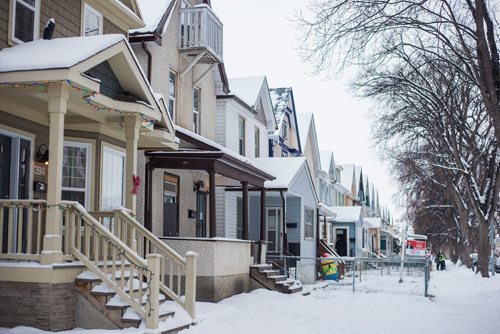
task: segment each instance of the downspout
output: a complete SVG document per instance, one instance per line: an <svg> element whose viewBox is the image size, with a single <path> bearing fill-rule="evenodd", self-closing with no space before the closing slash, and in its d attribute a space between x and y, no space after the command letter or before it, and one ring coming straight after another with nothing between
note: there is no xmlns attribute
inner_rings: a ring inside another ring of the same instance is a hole
<svg viewBox="0 0 500 334"><path fill-rule="evenodd" d="M145 41L142 41L141 44L142 48L145 52L147 56L147 74L146 72L148 82L151 84L152 63L152 55L149 49L148 49Z"/></svg>
<svg viewBox="0 0 500 334"><path fill-rule="evenodd" d="M282 229L283 233L282 238L282 249L283 249L288 252L288 242L287 238L286 221L286 190L280 190L280 194L282 201L282 213L283 211L282 220Z"/></svg>
<svg viewBox="0 0 500 334"><path fill-rule="evenodd" d="M145 183L146 185L144 211L144 225L146 229L152 232L152 214L151 216L152 208L152 171L154 167L152 165L155 159L154 157L148 159L148 161L145 166Z"/></svg>

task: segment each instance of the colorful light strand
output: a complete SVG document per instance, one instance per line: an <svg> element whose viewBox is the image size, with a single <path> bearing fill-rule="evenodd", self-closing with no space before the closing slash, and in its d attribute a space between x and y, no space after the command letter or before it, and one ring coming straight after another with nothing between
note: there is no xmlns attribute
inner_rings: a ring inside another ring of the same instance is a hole
<svg viewBox="0 0 500 334"><path fill-rule="evenodd" d="M50 85L56 84L60 84L66 82L72 90L77 91L83 93L82 100L96 111L99 112L113 112L121 114L138 114L136 113L128 112L113 108L98 105L94 103L91 99L92 98L99 94L99 93L93 90L85 88L80 88L72 81L68 79L66 80L48 81L50 80L35 82L28 83L8 82L3 82L0 84L2 87L19 88L19 87L24 88L46 88ZM142 113L138 113L143 121L151 125L152 125L158 122L152 119Z"/></svg>

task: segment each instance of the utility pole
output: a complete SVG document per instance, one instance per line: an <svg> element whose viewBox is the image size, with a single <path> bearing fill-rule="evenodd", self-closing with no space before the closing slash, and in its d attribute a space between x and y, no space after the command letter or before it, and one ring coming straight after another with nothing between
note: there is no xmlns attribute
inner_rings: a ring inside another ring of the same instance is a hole
<svg viewBox="0 0 500 334"><path fill-rule="evenodd" d="M407 226L406 222L403 222L402 228L403 230L403 239L401 247L401 259L400 272L400 276L399 283L402 283L403 281L404 260L404 256L406 251L406 232Z"/></svg>

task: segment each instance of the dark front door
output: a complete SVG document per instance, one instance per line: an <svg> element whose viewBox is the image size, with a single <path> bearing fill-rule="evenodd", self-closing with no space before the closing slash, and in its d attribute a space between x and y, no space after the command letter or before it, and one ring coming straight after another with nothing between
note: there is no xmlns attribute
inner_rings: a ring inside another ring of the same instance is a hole
<svg viewBox="0 0 500 334"><path fill-rule="evenodd" d="M165 173L164 177L163 202L163 236L178 236L178 191L179 181L178 177Z"/></svg>
<svg viewBox="0 0 500 334"><path fill-rule="evenodd" d="M11 144L12 138L0 135L0 199L10 199L10 187L11 153ZM4 213L2 225L3 225L2 232L3 235L2 240L2 247L1 252L3 253L7 252L8 232L8 209L3 209Z"/></svg>
<svg viewBox="0 0 500 334"><path fill-rule="evenodd" d="M197 196L197 202L196 225L196 237L206 237L206 218L207 204L206 206L207 200L207 193L204 191L198 191Z"/></svg>
<svg viewBox="0 0 500 334"><path fill-rule="evenodd" d="M339 256L347 256L347 229L336 229L336 235L335 250Z"/></svg>

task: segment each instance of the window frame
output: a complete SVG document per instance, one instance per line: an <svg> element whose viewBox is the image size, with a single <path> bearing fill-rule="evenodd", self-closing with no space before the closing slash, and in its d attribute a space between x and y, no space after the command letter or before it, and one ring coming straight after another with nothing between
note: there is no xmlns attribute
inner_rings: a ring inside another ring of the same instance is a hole
<svg viewBox="0 0 500 334"><path fill-rule="evenodd" d="M175 123L176 111L176 105L178 85L178 76L176 72L172 70L170 70L168 76L168 84L167 88L168 100L167 106L168 108L168 112L173 122L174 121ZM171 93L170 91L171 77L173 77L174 78L173 83L173 95L169 94ZM172 101L172 108L170 108L170 104Z"/></svg>
<svg viewBox="0 0 500 334"><path fill-rule="evenodd" d="M309 207L305 206L304 209L304 239L313 239L314 237L314 218L315 210ZM307 219L307 215L308 211L310 214L310 218L311 216L310 224Z"/></svg>
<svg viewBox="0 0 500 334"><path fill-rule="evenodd" d="M9 41L12 44L22 44L27 42L25 42L16 37L16 8L17 2L24 6L34 11L33 37L33 41L37 40L40 35L40 7L41 0L35 0L35 6L33 7L22 0L10 0L10 23L8 27L9 31Z"/></svg>
<svg viewBox="0 0 500 334"><path fill-rule="evenodd" d="M283 121L282 126L282 136L284 139L288 139L288 133L289 127L287 122L285 121Z"/></svg>
<svg viewBox="0 0 500 334"><path fill-rule="evenodd" d="M85 173L85 188L78 188L66 187L62 186L62 179L61 182L61 191L79 191L84 192L85 204L84 202L83 206L88 209L90 204L90 194L91 178L90 172L92 152L92 144L90 143L74 141L67 141L65 140L63 144L63 150L65 146L66 147L72 147L85 148L87 151L86 161L85 168L86 168ZM65 167L63 164L64 160L63 159L61 164L61 168ZM61 171L62 178L63 176Z"/></svg>
<svg viewBox="0 0 500 334"><path fill-rule="evenodd" d="M193 132L199 134L201 133L201 129L200 125L201 125L200 119L201 113L200 115L201 107L201 100L200 102L201 95L201 89L197 87L194 87L193 90ZM197 107L195 104L195 95L197 92ZM195 119L196 116L196 121Z"/></svg>
<svg viewBox="0 0 500 334"><path fill-rule="evenodd" d="M260 151L261 147L260 142L260 128L256 127L254 129L254 152L255 158L259 158L260 156Z"/></svg>
<svg viewBox="0 0 500 334"><path fill-rule="evenodd" d="M103 35L103 25L104 19L103 14L90 5L86 2L85 1L82 10L82 18L81 35L84 36L96 36L94 35L86 35L85 32L85 26L86 22L85 17L86 10L88 10L94 14L99 17L99 30L97 35Z"/></svg>
<svg viewBox="0 0 500 334"><path fill-rule="evenodd" d="M238 151L241 156L245 156L246 152L246 142L245 144L246 136L246 121L244 117L240 116L238 119ZM243 129L243 133L241 133L242 128Z"/></svg>

